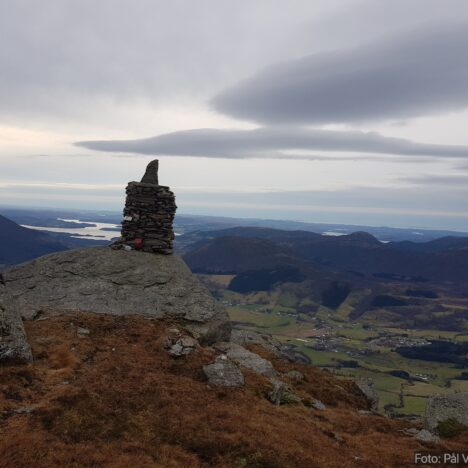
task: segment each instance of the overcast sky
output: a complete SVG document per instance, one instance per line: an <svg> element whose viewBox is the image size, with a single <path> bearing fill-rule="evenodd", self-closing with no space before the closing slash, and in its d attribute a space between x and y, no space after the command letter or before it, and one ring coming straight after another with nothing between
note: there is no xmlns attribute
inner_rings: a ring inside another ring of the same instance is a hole
<svg viewBox="0 0 468 468"><path fill-rule="evenodd" d="M467 0L177 0L46 0L0 0L0 205L122 210L125 183L141 178L146 164L156 156L160 159L160 182L174 188L180 213L189 213L359 224L442 228L468 231L468 8Z"/></svg>

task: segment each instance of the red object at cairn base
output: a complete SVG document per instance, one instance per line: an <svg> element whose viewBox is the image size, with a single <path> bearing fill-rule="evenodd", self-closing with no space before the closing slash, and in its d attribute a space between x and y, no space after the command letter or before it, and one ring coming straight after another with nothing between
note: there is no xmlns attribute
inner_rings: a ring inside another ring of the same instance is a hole
<svg viewBox="0 0 468 468"><path fill-rule="evenodd" d="M144 176L141 182L129 182L126 188L126 199L122 224L121 237L110 247L114 249L137 250L152 253L169 254L173 253L173 243L174 237L173 224L176 208L174 193L166 186L158 185L158 160L149 163Z"/></svg>
<svg viewBox="0 0 468 468"><path fill-rule="evenodd" d="M143 245L143 239L141 238L135 238L134 241L134 246L135 250L141 250Z"/></svg>

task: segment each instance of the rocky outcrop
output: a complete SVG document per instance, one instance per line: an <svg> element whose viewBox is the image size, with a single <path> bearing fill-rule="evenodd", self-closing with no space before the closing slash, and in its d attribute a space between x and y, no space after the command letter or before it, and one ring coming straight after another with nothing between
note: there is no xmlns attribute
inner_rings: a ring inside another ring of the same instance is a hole
<svg viewBox="0 0 468 468"><path fill-rule="evenodd" d="M230 323L225 309L214 300L208 291L190 271L183 261L177 256L156 255L135 251L115 250L105 247L95 247L48 255L4 272L5 291L0 293L0 302L5 302L5 295L7 291L23 318L29 320L37 317L44 312L83 311L116 315L138 314L158 319L169 319L180 324L190 331L192 335L202 343L209 343L230 339Z"/></svg>
<svg viewBox="0 0 468 468"><path fill-rule="evenodd" d="M356 384L359 389L366 397L369 403L371 411L377 411L379 403L379 397L374 387L374 382L369 378L361 378L356 380Z"/></svg>
<svg viewBox="0 0 468 468"><path fill-rule="evenodd" d="M203 367L203 370L210 384L228 387L240 387L244 385L244 377L238 366L224 355L219 355L214 362Z"/></svg>
<svg viewBox="0 0 468 468"><path fill-rule="evenodd" d="M432 431L436 429L439 423L444 422L450 419L457 421L467 427L468 427L468 392L461 392L456 394L446 395L439 395L430 398L426 406L425 423L426 428Z"/></svg>
<svg viewBox="0 0 468 468"><path fill-rule="evenodd" d="M242 346L250 345L250 344L262 346L262 347L276 356L284 358L292 362L298 362L308 364L311 362L308 357L291 347L283 345L281 342L275 339L270 335L264 334L249 330L237 329L232 329L231 341Z"/></svg>
<svg viewBox="0 0 468 468"><path fill-rule="evenodd" d="M32 361L31 349L27 341L22 321L19 312L14 306L14 302L11 297L7 294L5 286L0 286L0 363L22 363Z"/></svg>
<svg viewBox="0 0 468 468"><path fill-rule="evenodd" d="M231 341L240 345L245 346L250 344L259 345L276 356L281 357L281 352L282 344L278 340L274 339L271 335L266 334L262 334L254 331L241 329L233 329L231 336Z"/></svg>

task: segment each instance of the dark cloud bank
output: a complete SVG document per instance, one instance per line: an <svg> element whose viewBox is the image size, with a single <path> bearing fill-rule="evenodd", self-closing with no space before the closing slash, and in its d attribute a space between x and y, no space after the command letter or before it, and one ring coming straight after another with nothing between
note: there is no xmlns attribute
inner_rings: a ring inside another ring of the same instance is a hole
<svg viewBox="0 0 468 468"><path fill-rule="evenodd" d="M468 23L463 23L429 26L349 50L316 54L266 68L255 75L222 92L211 101L216 110L234 117L270 124L287 123L309 124L342 123L409 118L462 109L468 107Z"/></svg>
<svg viewBox="0 0 468 468"><path fill-rule="evenodd" d="M468 157L468 146L426 144L414 142L405 139L385 137L375 132L339 131L282 127L273 127L247 130L196 129L165 134L151 138L131 140L89 141L78 142L77 145L99 151L186 156L229 158L270 157L274 158L285 157L284 151L303 150L372 153L395 155L451 157Z"/></svg>

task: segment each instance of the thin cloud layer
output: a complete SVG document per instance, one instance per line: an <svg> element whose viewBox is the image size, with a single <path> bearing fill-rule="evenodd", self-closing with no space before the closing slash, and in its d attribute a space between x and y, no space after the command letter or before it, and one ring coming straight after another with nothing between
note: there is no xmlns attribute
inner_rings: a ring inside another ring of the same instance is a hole
<svg viewBox="0 0 468 468"><path fill-rule="evenodd" d="M267 68L219 94L212 101L213 107L218 111L236 118L271 124L298 123L306 124L349 123L392 120L439 114L468 108L468 62L465 57L468 46L468 22L423 27L349 50L321 53L281 63Z"/></svg>
<svg viewBox="0 0 468 468"><path fill-rule="evenodd" d="M456 145L439 145L414 142L406 139L386 137L374 132L342 131L281 127L268 127L251 130L198 129L168 133L151 138L130 140L86 141L77 142L76 145L99 151L133 153L149 155L163 155L226 158L287 158L307 159L308 156L287 153L295 151L325 151L382 154L388 155L449 157L468 157L468 146ZM311 160L317 156L310 156Z"/></svg>
<svg viewBox="0 0 468 468"><path fill-rule="evenodd" d="M422 186L437 186L449 188L457 190L461 188L465 190L468 186L468 175L437 175L431 174L429 175L423 175L408 177L404 178L403 180L410 183Z"/></svg>

